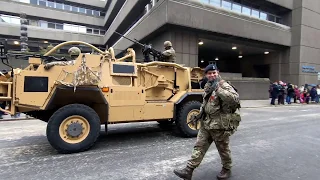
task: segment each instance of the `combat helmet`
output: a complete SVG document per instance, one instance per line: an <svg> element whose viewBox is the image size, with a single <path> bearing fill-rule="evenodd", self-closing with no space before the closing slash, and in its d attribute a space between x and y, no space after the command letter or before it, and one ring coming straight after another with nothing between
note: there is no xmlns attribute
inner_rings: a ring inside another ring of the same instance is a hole
<svg viewBox="0 0 320 180"><path fill-rule="evenodd" d="M77 47L71 47L68 51L69 55L72 56L79 56L79 55L81 52L81 50Z"/></svg>
<svg viewBox="0 0 320 180"><path fill-rule="evenodd" d="M169 41L165 41L164 43L164 47L167 48L168 47L172 47L172 43Z"/></svg>

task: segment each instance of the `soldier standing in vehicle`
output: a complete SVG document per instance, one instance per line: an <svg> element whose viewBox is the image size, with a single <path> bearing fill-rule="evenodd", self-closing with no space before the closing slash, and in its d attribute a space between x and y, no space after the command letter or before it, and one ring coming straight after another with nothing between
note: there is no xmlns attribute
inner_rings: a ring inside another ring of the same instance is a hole
<svg viewBox="0 0 320 180"><path fill-rule="evenodd" d="M81 50L77 47L72 47L68 50L68 54L70 55L71 60L67 61L56 61L48 63L43 67L47 70L56 65L66 66L67 65L72 65L74 64L77 57L81 54Z"/></svg>
<svg viewBox="0 0 320 180"><path fill-rule="evenodd" d="M221 171L217 176L218 179L225 179L230 177L232 164L231 153L229 146L229 138L237 129L241 120L240 114L236 111L240 108L239 95L236 89L228 83L221 79L218 70L214 64L210 64L205 69L206 77L208 81L205 86L203 97L203 103L200 109L200 113L195 118L201 121L201 126L199 130L196 142L190 160L188 160L187 165L184 169L178 170L174 170L174 173L181 178L191 180L194 169L199 166L211 144L214 142L221 158L221 162L223 166Z"/></svg>
<svg viewBox="0 0 320 180"><path fill-rule="evenodd" d="M176 56L175 51L172 46L172 43L169 41L165 41L164 44L165 51L162 52L162 54L164 57L163 61L166 62L172 62L174 63L176 59Z"/></svg>

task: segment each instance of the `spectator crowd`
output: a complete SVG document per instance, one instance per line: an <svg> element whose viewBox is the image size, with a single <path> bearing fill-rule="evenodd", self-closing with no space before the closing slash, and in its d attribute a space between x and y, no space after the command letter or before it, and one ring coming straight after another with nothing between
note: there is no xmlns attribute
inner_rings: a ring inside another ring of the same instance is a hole
<svg viewBox="0 0 320 180"><path fill-rule="evenodd" d="M281 81L279 81L272 84L271 83L269 90L271 101L270 105L275 105L276 101L276 99L278 100L277 104L280 105L288 104L295 103L309 104L310 103L319 103L320 91L320 85L308 84L302 85L299 87L290 83L285 83Z"/></svg>

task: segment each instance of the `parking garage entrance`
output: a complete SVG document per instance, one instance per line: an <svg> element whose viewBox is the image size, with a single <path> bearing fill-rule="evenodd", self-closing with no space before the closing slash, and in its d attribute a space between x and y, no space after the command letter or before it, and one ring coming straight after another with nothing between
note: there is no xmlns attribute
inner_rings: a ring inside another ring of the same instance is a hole
<svg viewBox="0 0 320 180"><path fill-rule="evenodd" d="M228 74L229 77L245 77L266 78L270 78L272 70L276 65L279 65L278 59L279 53L282 50L277 47L273 47L272 45L260 44L247 41L243 41L231 39L220 39L218 40L214 38L203 38L199 39L198 52L198 66L202 68L206 67L208 64L212 63L216 64L222 74Z"/></svg>

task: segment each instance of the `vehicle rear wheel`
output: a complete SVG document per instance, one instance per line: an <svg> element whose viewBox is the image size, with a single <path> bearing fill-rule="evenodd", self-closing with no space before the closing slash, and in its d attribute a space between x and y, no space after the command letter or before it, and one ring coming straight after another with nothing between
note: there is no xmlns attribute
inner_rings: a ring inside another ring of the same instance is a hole
<svg viewBox="0 0 320 180"><path fill-rule="evenodd" d="M47 125L47 138L49 142L55 149L61 153L75 153L87 150L93 146L99 136L100 130L101 130L100 119L98 115L91 107L81 104L71 104L62 107L55 112L50 118Z"/></svg>
<svg viewBox="0 0 320 180"><path fill-rule="evenodd" d="M180 134L184 137L196 137L198 133L200 126L200 122L198 122L197 129L196 129L194 125L190 124L186 124L190 121L191 116L194 115L198 114L200 111L201 103L198 101L191 101L184 104L182 105L178 111L177 114L176 124Z"/></svg>

